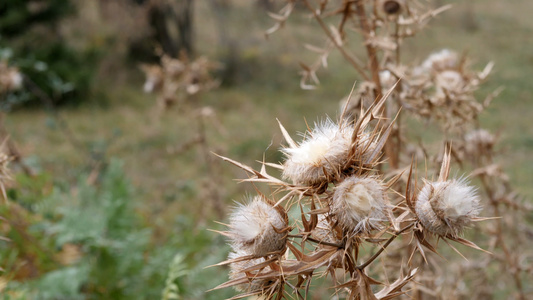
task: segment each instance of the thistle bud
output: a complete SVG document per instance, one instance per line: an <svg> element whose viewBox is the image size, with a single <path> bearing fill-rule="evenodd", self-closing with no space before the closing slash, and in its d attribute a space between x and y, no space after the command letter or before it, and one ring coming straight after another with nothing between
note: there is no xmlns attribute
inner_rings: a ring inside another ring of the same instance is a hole
<svg viewBox="0 0 533 300"><path fill-rule="evenodd" d="M261 199L259 195L249 203L245 205L240 205L232 214L230 218L230 231L229 235L231 239L233 249L236 251L244 251L248 255L261 256L265 256L270 253L284 250L287 234L281 231L287 227L287 219L280 213L281 207L275 208Z"/></svg>
<svg viewBox="0 0 533 300"><path fill-rule="evenodd" d="M372 230L380 228L380 222L387 220L387 211L389 207L386 197L385 188L380 181L371 177L363 178L353 177L349 177L340 184L336 189L332 199L331 208L331 213L336 216L339 224L345 231L355 234L360 233L366 233Z"/></svg>
<svg viewBox="0 0 533 300"><path fill-rule="evenodd" d="M427 182L418 195L415 205L415 211L419 220L426 229L431 232L443 236L451 235L455 237L461 233L465 227L469 225L473 219L477 217L481 209L479 198L476 193L476 189L472 186L467 185L464 180L447 180L449 181Z"/></svg>
<svg viewBox="0 0 533 300"><path fill-rule="evenodd" d="M353 127L346 124L339 126L328 119L317 125L309 135L305 137L304 141L295 147L286 148L282 149L287 158L284 164L283 177L292 180L293 184L304 185L318 185L341 172L347 161L352 139Z"/></svg>

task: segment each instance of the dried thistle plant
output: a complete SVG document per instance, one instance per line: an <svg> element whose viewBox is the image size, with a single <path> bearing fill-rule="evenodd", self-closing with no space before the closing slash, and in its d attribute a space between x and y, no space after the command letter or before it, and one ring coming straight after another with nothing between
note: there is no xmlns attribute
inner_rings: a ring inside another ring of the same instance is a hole
<svg viewBox="0 0 533 300"><path fill-rule="evenodd" d="M9 66L7 62L2 60L0 63L0 96L11 91L17 90L21 88L23 83L23 78L20 72L17 67L13 66Z"/></svg>
<svg viewBox="0 0 533 300"><path fill-rule="evenodd" d="M212 200L212 209L221 217L225 211L220 194L220 178L216 175L218 168L217 161L213 159L210 153L214 150L208 139L208 126L211 125L221 133L225 130L217 118L216 111L210 106L206 106L201 100L201 95L219 86L219 81L212 76L212 72L219 67L219 64L210 60L204 56L193 59L189 58L186 53L182 52L179 58L174 58L164 53L158 53L161 57L159 65L140 65L141 70L146 74L146 80L142 89L147 93L152 93L156 95L157 103L154 115L154 124L158 124L158 119L173 106L177 106L178 112L182 118L189 120L189 124L196 124L196 126L184 128L188 130L195 130L194 136L179 145L172 145L167 147L167 153L171 155L179 155L194 148L199 148L202 162L206 167L206 173L203 192L205 192L205 198ZM198 213L203 217L206 213L206 206L200 206L201 211Z"/></svg>
<svg viewBox="0 0 533 300"><path fill-rule="evenodd" d="M144 64L140 66L141 70L146 74L146 80L142 89L147 93L153 93L157 95L157 105L159 113L166 110L171 106L194 100L195 95L208 91L218 86L220 83L211 76L211 72L219 66L205 57L201 57L191 60L184 51L179 58L174 58L162 52L159 65L150 65Z"/></svg>
<svg viewBox="0 0 533 300"><path fill-rule="evenodd" d="M460 233L476 218L479 211L479 200L473 192L474 188L462 181L448 180L450 155L445 155L439 182L448 186L440 188L439 198L434 215L420 214L417 203L423 203L426 192L422 188L417 199L412 199L412 174L408 174L407 185L398 185L401 175L386 179L380 170L382 149L390 135L391 126L381 130L381 120L375 117L382 110L387 98L383 97L349 122L343 117L336 123L330 120L316 124L298 145L280 123L280 127L288 145L280 150L287 154L285 162L281 164L263 162L261 170L257 170L228 158L221 157L251 174L245 182L268 184L274 187L272 195L258 195L249 203L238 207L230 217L229 231L219 232L229 238L233 250L228 260L218 265L230 265L230 280L216 288L235 287L242 293L237 298L253 295L259 295L268 299L306 298L313 278L326 275L331 281L329 287L334 289L334 295L351 299L388 299L403 294L402 288L412 280L418 271L415 263L407 265L408 275L396 274L399 278L392 283L381 283L388 275L370 276L370 269L377 267L373 263L391 243L401 236L403 240L414 243L408 258L418 251L424 256L422 246L436 251L425 231L442 239L454 241L478 249L474 243L460 237ZM283 179L270 175L267 166L281 170ZM300 218L290 220L288 212L298 207L300 211ZM361 254L366 247L374 248L374 255ZM436 217L442 223L427 223L429 217ZM372 285L385 285L376 293Z"/></svg>
<svg viewBox="0 0 533 300"><path fill-rule="evenodd" d="M216 288L239 287L240 294L233 299L256 295L271 299L308 298L313 278L326 276L334 298L361 299L391 299L411 290L409 297L416 299L447 299L456 298L485 299L500 289L495 281L514 286L513 298L526 299L529 292L523 283L532 278L532 252L522 242L531 238L532 229L525 217L533 208L523 202L511 188L507 176L494 161L496 137L479 125L478 116L499 92L495 91L480 102L474 93L486 79L493 67L489 62L481 72L472 70L468 57L446 49L431 54L420 63L407 63L402 60L402 42L425 27L430 19L451 7L429 8L426 2L413 0L372 1L368 0L334 1L288 0L279 13L271 15L277 22L266 34L272 34L286 25L297 4L301 4L322 29L326 40L323 47L308 45L309 49L319 54L317 61L309 65L303 63L301 88L311 89L318 83L317 70L327 66L328 56L336 49L362 79L341 104L343 112L337 123L327 120L316 124L304 134L301 142L295 142L280 124L287 145L282 148L286 160L279 164L263 162L261 169L257 170L228 158L223 158L251 174L244 182L274 186L272 195L260 196L266 203L285 212L300 208L300 219L289 220L286 227L276 226L263 217L262 226L273 227L287 247L265 248L272 251L260 255L255 251L234 251L226 261L218 265L231 265L232 275L229 281ZM403 122L405 113L441 126L443 147L441 153L429 153L424 142L409 140ZM468 258L470 263L452 261L443 266L441 258L435 256L438 241L443 241L463 256L450 241L487 253ZM466 177L450 178L452 163L465 173L474 168L467 178L481 182L480 188L470 184ZM351 48L353 38L362 38L366 53L366 59L357 56ZM465 236L467 228L474 226L480 233L473 237L488 249L483 250ZM427 162L425 176L419 176L413 157ZM488 218L481 217L482 206L487 208L485 214L501 218L490 222L474 223ZM281 171L281 179L268 173L267 166ZM489 267L503 271L501 276L486 273ZM235 242L230 223L230 232L221 232ZM482 291L472 289L481 280ZM373 285L384 285L379 292Z"/></svg>

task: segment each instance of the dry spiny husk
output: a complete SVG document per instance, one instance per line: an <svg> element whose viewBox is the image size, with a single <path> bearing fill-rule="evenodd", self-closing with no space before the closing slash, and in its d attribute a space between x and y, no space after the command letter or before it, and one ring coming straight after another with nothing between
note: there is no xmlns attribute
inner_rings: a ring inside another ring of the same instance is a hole
<svg viewBox="0 0 533 300"><path fill-rule="evenodd" d="M381 228L381 222L387 221L387 215L390 208L387 198L386 189L381 181L373 177L357 177L353 176L344 180L336 189L331 201L331 214L335 216L339 224L348 234L353 235L361 233L368 233L372 230Z"/></svg>
<svg viewBox="0 0 533 300"><path fill-rule="evenodd" d="M230 237L232 248L239 253L246 253L258 257L264 256L284 250L287 235L284 230L288 227L286 214L281 206L273 207L272 204L268 203L260 196L255 196L249 203L240 205L235 210L231 215L230 220L230 231L228 235Z"/></svg>
<svg viewBox="0 0 533 300"><path fill-rule="evenodd" d="M311 237L321 242L325 242L333 244L342 244L342 233L336 225L335 227L335 220L330 216L321 213L318 217L318 222L315 228L311 232Z"/></svg>

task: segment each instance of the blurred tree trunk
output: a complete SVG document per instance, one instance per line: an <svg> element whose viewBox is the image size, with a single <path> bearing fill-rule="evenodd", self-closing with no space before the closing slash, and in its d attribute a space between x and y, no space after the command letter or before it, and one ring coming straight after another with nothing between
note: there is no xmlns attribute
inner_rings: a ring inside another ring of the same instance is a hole
<svg viewBox="0 0 533 300"><path fill-rule="evenodd" d="M174 13L174 19L177 24L179 37L178 44L178 49L183 49L189 54L193 54L193 0L178 0L177 11L172 10Z"/></svg>
<svg viewBox="0 0 533 300"><path fill-rule="evenodd" d="M193 0L179 0L175 2L160 0L153 0L150 4L148 12L150 25L154 30L155 37L165 53L173 57L177 57L182 50L189 55L193 54ZM177 34L172 34L176 32L177 30Z"/></svg>
<svg viewBox="0 0 533 300"><path fill-rule="evenodd" d="M257 3L258 7L267 11L272 11L273 9L273 5L272 0L257 0Z"/></svg>

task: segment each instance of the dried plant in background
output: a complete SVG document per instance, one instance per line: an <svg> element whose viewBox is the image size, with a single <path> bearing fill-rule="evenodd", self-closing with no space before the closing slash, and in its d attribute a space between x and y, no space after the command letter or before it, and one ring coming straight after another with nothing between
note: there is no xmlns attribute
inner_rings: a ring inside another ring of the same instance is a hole
<svg viewBox="0 0 533 300"><path fill-rule="evenodd" d="M205 197L212 200L213 209L220 217L224 212L219 186L219 177L215 175L218 165L209 152L214 150L207 140L207 126L209 122L221 132L223 128L218 120L215 111L212 107L204 105L201 100L201 95L217 87L220 83L212 75L213 70L217 69L219 65L203 56L195 59L190 59L185 52L182 52L179 59L175 59L164 53L161 54L160 65L141 65L141 70L146 74L146 80L142 89L147 93L152 93L156 95L157 103L154 115L154 122L174 106L182 118L188 118L191 124L196 124L195 129L197 135L179 145L168 147L167 152L173 155L179 155L195 147L199 148L206 170L206 181L203 185L207 187ZM205 207L202 206L201 216L205 215Z"/></svg>
<svg viewBox="0 0 533 300"><path fill-rule="evenodd" d="M0 61L0 96L8 92L16 90L22 88L23 79L22 75L19 71L17 67L8 65L7 61Z"/></svg>
<svg viewBox="0 0 533 300"><path fill-rule="evenodd" d="M295 142L281 125L287 144L282 150L286 157L282 164L263 162L261 170L257 170L227 158L223 158L248 172L251 177L242 181L272 185L273 194L258 196L267 205L290 217L298 207L301 215L283 226L275 225L266 218L247 218L260 223L253 228L271 226L285 246L269 244L258 231L249 232L249 242L266 251L250 251L236 247L234 229L242 223L229 223L230 231L221 233L229 237L234 251L222 265L230 264L231 280L217 287L236 287L243 293L235 298L258 294L268 298L307 298L313 279L326 276L333 297L355 299L390 299L411 290L410 297L417 299L435 298L442 299L461 298L482 299L501 291L501 284L515 287L506 295L525 300L530 292L526 283L532 280L531 251L523 242L531 238L532 227L526 218L531 209L511 189L507 176L494 161L496 138L479 124L478 117L500 91L495 91L479 101L475 93L492 70L492 62L480 71L474 71L467 57L446 48L431 54L421 63L407 63L402 58L402 42L425 27L429 20L451 7L430 8L426 2L403 0L380 1L360 0L335 1L287 0L280 12L270 14L277 22L266 34L270 35L284 27L297 4L305 7L323 31L326 40L323 47L308 44L307 48L319 54L317 61L309 65L303 63L301 88L312 89L318 82L317 70L327 66L328 55L337 50L362 80L342 104L343 113L337 123L327 120L308 129L300 143ZM439 124L441 151L429 154L429 143L413 140L406 134L405 115L414 116L422 122ZM451 241L482 251L474 242L482 242L490 253L468 257L468 262L451 260L443 267L441 258L428 253L437 253L437 241L443 241L460 254ZM483 206L487 208L483 214L500 218L475 226L480 233L468 241L465 229L484 218L479 216ZM452 163L462 170L472 182L481 183L479 189L463 178L449 178ZM354 50L359 39L366 51L366 58L359 57ZM417 174L417 161L426 161L424 177ZM281 171L281 179L267 172L267 166ZM234 214L246 214L245 210L238 208ZM482 288L473 284L484 278ZM379 292L371 285L385 285Z"/></svg>

